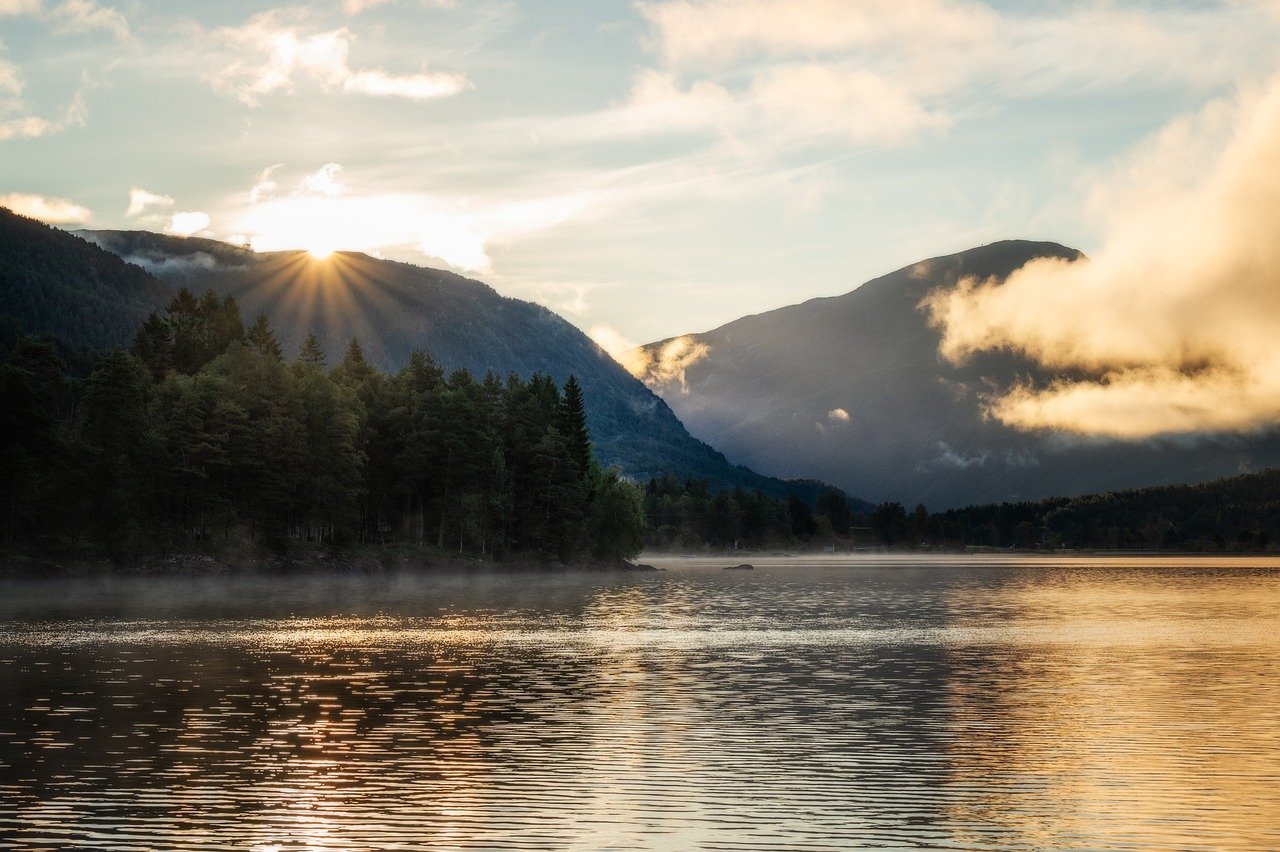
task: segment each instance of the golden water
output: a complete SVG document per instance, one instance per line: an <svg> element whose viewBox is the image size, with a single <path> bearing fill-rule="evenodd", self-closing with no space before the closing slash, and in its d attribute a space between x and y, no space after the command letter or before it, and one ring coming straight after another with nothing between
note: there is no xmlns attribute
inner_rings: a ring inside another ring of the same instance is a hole
<svg viewBox="0 0 1280 852"><path fill-rule="evenodd" d="M662 573L459 578L155 579L0 584L0 845L18 849L759 849L885 847L1046 849L1280 849L1280 560L958 560L902 558L757 560L755 572L722 571L735 560L667 560Z"/></svg>

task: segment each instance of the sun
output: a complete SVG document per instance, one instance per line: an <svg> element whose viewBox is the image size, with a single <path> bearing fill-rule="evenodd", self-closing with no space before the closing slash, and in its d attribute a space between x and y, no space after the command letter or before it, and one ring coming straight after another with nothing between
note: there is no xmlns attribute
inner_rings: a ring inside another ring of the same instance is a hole
<svg viewBox="0 0 1280 852"><path fill-rule="evenodd" d="M313 260L321 261L326 260L334 253L334 247L327 245L315 245L308 247L307 252Z"/></svg>

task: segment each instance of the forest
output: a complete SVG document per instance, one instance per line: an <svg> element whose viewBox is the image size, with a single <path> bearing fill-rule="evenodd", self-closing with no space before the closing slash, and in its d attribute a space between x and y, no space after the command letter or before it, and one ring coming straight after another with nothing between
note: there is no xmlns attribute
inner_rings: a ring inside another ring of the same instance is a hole
<svg viewBox="0 0 1280 852"><path fill-rule="evenodd" d="M646 548L670 551L828 549L957 550L991 548L1027 550L1103 550L1260 553L1274 551L1280 543L1280 469L1189 485L1171 485L1066 498L973 506L931 514L922 504L909 511L899 502L884 502L870 509L832 489L819 495L815 509L795 497L783 501L757 493L712 490L704 480L651 479L645 490Z"/></svg>
<svg viewBox="0 0 1280 852"><path fill-rule="evenodd" d="M7 549L101 557L127 563L150 555L248 545L284 555L295 545L427 546L485 560L519 556L550 562L615 562L638 553L645 532L641 489L601 466L593 456L581 388L572 376L562 388L545 375L476 377L463 370L446 375L426 353L415 351L401 370L387 375L368 364L356 339L332 368L313 336L294 361L286 361L267 316L246 327L234 298L181 291L139 328L132 346L102 355L86 378L69 373L54 342L28 337L14 343L0 369L0 538Z"/></svg>

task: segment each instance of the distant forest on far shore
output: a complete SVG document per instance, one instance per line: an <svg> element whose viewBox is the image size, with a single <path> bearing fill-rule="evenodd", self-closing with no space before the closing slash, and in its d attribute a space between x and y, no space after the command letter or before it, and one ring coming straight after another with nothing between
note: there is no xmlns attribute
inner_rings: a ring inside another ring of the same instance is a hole
<svg viewBox="0 0 1280 852"><path fill-rule="evenodd" d="M821 493L815 509L799 500L782 501L741 491L713 492L704 482L655 479L645 488L646 546L660 550L783 549L922 548L956 550L978 547L1048 550L1066 549L1260 553L1276 551L1280 545L1280 469L1193 485L1173 485L1070 498L977 506L931 514L921 504L909 512L901 503L885 502L869 513L855 513L840 492Z"/></svg>

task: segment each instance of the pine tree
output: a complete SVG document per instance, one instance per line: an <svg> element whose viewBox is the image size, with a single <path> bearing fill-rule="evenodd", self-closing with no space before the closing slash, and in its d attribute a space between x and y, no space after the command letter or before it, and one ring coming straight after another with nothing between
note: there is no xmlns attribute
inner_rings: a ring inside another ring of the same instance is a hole
<svg viewBox="0 0 1280 852"><path fill-rule="evenodd" d="M310 332L303 343L297 361L298 363L324 369L326 361L325 355L314 332Z"/></svg>
<svg viewBox="0 0 1280 852"><path fill-rule="evenodd" d="M264 314L259 314L246 335L246 340L250 347L259 353L277 360L281 360L283 356L282 349L270 324L268 317Z"/></svg>
<svg viewBox="0 0 1280 852"><path fill-rule="evenodd" d="M117 559L136 555L141 545L142 521L147 517L150 501L148 474L152 472L154 453L149 412L153 391L151 375L141 361L119 348L103 359L102 364L89 378L79 413L78 433L88 456L82 468L87 478L86 494L89 499L89 513L95 522L98 540L106 546L108 554Z"/></svg>
<svg viewBox="0 0 1280 852"><path fill-rule="evenodd" d="M373 379L377 372L366 360L361 346L357 338L353 338L342 360L333 370L331 376L336 382L353 388L357 388Z"/></svg>
<svg viewBox="0 0 1280 852"><path fill-rule="evenodd" d="M586 421L585 407L582 391L577 379L571 374L564 386L564 391L560 406L560 428L565 437L570 456L582 476L586 476L590 468L592 453L591 443Z"/></svg>

